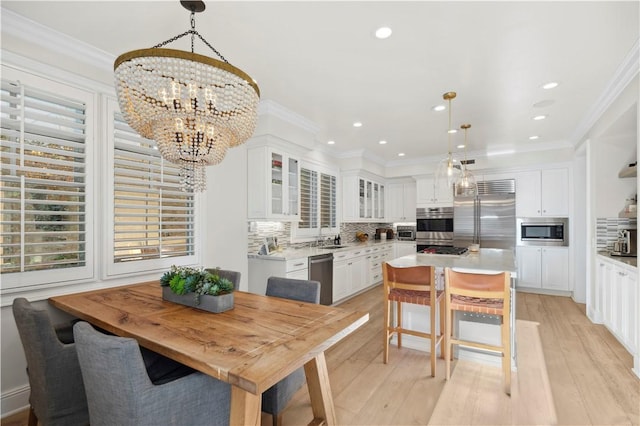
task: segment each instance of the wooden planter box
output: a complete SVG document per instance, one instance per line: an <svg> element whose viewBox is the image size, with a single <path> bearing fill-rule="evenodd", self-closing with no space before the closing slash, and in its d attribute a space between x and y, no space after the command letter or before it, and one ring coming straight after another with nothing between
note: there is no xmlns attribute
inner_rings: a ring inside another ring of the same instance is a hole
<svg viewBox="0 0 640 426"><path fill-rule="evenodd" d="M220 313L232 309L234 305L234 293L230 293L218 296L204 295L200 296L200 303L196 305L195 295L194 293L190 293L182 295L177 295L167 286L163 286L162 289L163 295L163 299L172 302L180 304L215 313Z"/></svg>

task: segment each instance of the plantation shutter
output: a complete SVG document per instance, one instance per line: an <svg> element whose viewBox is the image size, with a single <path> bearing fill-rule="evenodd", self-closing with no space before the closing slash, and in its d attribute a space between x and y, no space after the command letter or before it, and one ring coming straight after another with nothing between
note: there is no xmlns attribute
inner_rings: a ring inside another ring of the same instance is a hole
<svg viewBox="0 0 640 426"><path fill-rule="evenodd" d="M300 200L301 206L300 217L300 221L298 225L299 229L313 229L318 228L318 172L303 168L301 168L300 185Z"/></svg>
<svg viewBox="0 0 640 426"><path fill-rule="evenodd" d="M1 79L1 105L0 156L1 160L0 193L1 228L0 233L0 274L86 266L87 223L86 210L86 160L87 138L85 125L87 105L83 102L23 85L18 82Z"/></svg>
<svg viewBox="0 0 640 426"><path fill-rule="evenodd" d="M127 125L120 113L115 113L114 122L114 254L114 263L138 260L154 259L194 255L194 230L195 214L193 193L180 191L179 166L163 160L154 142L141 137Z"/></svg>
<svg viewBox="0 0 640 426"><path fill-rule="evenodd" d="M323 228L328 227L333 228L337 226L336 221L336 177L328 174L321 174L321 182L320 193L321 197L320 208L320 226Z"/></svg>

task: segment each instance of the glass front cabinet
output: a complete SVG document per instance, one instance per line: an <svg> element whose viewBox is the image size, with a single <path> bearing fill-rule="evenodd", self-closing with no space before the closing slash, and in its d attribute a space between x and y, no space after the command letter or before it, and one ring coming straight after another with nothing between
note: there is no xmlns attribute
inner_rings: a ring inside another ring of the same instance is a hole
<svg viewBox="0 0 640 426"><path fill-rule="evenodd" d="M295 221L299 219L300 205L299 191L300 179L300 168L299 159L280 150L262 146L248 149L247 153L248 169L248 220L278 220Z"/></svg>
<svg viewBox="0 0 640 426"><path fill-rule="evenodd" d="M365 221L378 222L384 220L385 214L384 197L385 185L372 179L358 176L342 176L343 186L343 205L343 221L348 222L360 222Z"/></svg>

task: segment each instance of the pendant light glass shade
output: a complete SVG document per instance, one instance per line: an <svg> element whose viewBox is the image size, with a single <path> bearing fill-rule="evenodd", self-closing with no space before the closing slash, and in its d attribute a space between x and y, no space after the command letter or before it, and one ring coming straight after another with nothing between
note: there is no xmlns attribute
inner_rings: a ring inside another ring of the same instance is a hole
<svg viewBox="0 0 640 426"><path fill-rule="evenodd" d="M467 134L468 130L471 126L470 124L464 124L460 126L465 131L465 145L464 152L465 154L464 163L462 166L462 171L456 179L454 187L454 192L455 196L475 196L477 193L477 185L476 180L472 173L468 170L467 165L467 161L466 152L468 144L467 138Z"/></svg>
<svg viewBox="0 0 640 426"><path fill-rule="evenodd" d="M128 52L118 57L114 65L116 90L121 111L127 123L143 137L155 140L163 159L181 166L180 176L183 191L202 191L206 189L205 166L217 164L222 161L228 148L240 145L252 136L256 126L259 91L257 84L250 76L227 62L195 29L194 13L204 10L203 2L183 2L183 6L191 11L191 30L149 49L144 49ZM191 34L192 52L162 48L166 44L187 34ZM221 60L193 53L193 42L196 35L219 56Z"/></svg>

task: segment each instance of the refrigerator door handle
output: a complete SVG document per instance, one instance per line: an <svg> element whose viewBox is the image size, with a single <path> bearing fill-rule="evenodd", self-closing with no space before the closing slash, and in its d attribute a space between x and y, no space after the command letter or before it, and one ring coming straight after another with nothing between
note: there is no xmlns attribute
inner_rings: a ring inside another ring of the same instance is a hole
<svg viewBox="0 0 640 426"><path fill-rule="evenodd" d="M477 202L477 213L476 217L477 222L476 233L476 238L474 243L479 244L480 244L481 226L481 211L482 207L481 205L481 201L478 197Z"/></svg>

